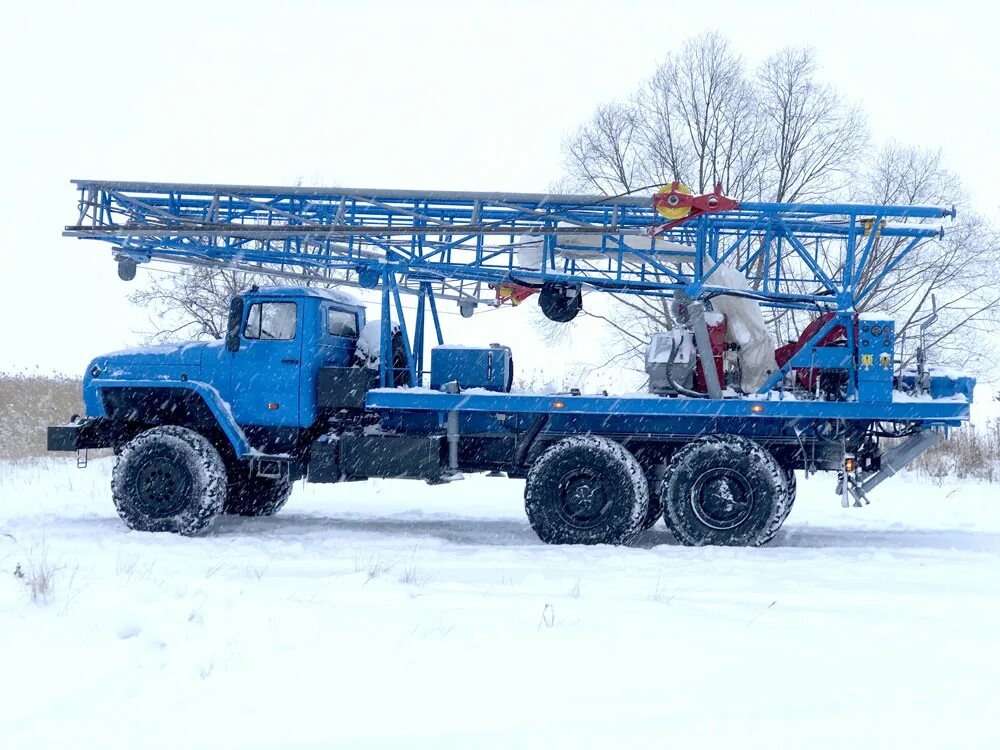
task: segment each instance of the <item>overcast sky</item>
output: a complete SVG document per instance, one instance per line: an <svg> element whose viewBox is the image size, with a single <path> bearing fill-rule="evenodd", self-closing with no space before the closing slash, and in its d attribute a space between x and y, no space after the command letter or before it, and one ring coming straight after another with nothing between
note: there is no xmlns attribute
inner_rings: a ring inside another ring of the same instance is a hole
<svg viewBox="0 0 1000 750"><path fill-rule="evenodd" d="M498 190L545 190L561 176L561 141L602 101L625 96L688 36L713 28L729 36L751 65L783 45L808 45L817 51L822 77L867 111L874 138L943 149L947 165L964 179L978 210L1000 219L998 124L1000 120L1000 14L987 2L688 3L631 2L292 2L48 3L35 1L6 6L0 35L2 194L0 220L0 314L4 323L0 369L80 372L92 354L136 343L148 316L126 303L131 287L117 279L107 246L61 238L61 228L75 219L74 177L116 179Z"/></svg>

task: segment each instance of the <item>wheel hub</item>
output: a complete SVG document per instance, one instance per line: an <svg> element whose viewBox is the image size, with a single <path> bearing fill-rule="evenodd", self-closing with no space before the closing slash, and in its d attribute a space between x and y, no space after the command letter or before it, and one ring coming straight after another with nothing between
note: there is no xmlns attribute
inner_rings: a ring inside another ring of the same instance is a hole
<svg viewBox="0 0 1000 750"><path fill-rule="evenodd" d="M558 511L564 521L575 528L586 529L597 525L608 509L609 502L597 474L589 470L576 470L566 474L560 483Z"/></svg>
<svg viewBox="0 0 1000 750"><path fill-rule="evenodd" d="M186 505L190 492L191 484L189 474L168 459L157 457L146 461L139 469L136 479L136 491L137 503L145 514L155 517L168 517L180 512Z"/></svg>
<svg viewBox="0 0 1000 750"><path fill-rule="evenodd" d="M748 481L740 474L733 470L724 468L716 468L704 472L693 485L691 493L691 502L692 508L699 521L712 529L725 530L736 528L744 523L752 514L754 507L754 492Z"/></svg>

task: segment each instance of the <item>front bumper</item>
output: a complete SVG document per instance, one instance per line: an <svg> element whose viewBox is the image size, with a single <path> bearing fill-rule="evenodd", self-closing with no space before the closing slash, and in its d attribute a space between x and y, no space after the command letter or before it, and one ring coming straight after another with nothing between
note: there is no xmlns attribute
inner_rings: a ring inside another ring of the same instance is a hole
<svg viewBox="0 0 1000 750"><path fill-rule="evenodd" d="M47 451L74 452L83 449L111 448L116 444L117 437L110 421L92 417L69 424L47 427Z"/></svg>

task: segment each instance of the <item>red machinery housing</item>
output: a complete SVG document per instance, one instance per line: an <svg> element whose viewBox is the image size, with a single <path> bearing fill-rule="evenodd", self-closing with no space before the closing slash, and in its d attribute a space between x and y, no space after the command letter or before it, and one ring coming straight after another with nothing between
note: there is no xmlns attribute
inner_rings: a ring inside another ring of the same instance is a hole
<svg viewBox="0 0 1000 750"><path fill-rule="evenodd" d="M726 337L728 326L726 316L716 312L717 320L713 323L706 320L712 352L718 374L718 382L724 386L726 382L724 370L726 345ZM707 393L707 387L704 370L699 360L696 369L694 383L695 389L700 392Z"/></svg>
<svg viewBox="0 0 1000 750"><path fill-rule="evenodd" d="M775 359L779 367L782 367L814 337L822 327L826 325L835 315L831 312L827 312L812 320L803 330L796 341L783 345L775 350ZM832 328L817 342L817 346L834 346L847 342L847 332L844 326L838 325ZM795 377L798 384L802 387L810 390L814 387L820 371L815 368L794 368Z"/></svg>

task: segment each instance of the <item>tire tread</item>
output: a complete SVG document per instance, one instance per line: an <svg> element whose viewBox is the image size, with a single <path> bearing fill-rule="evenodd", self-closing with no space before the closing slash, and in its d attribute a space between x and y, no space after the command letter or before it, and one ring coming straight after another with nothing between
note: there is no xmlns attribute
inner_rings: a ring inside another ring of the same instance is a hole
<svg viewBox="0 0 1000 750"><path fill-rule="evenodd" d="M529 521L540 538L547 543L575 543L592 544L603 543L625 545L633 541L641 532L648 513L649 491L645 474L636 458L621 444L603 437L589 435L566 438L547 448L531 466L527 476L525 488L525 506ZM548 515L552 500L545 492L546 473L552 465L574 453L590 454L594 460L605 459L611 468L622 472L622 479L628 483L633 501L627 517L616 519L612 528L581 530L559 525Z"/></svg>
<svg viewBox="0 0 1000 750"><path fill-rule="evenodd" d="M112 496L120 516L131 529L143 531L167 531L189 536L204 532L223 510L227 492L227 480L224 462L218 451L206 437L188 428L172 425L153 427L141 433L126 444L116 458L112 474ZM129 467L145 452L154 446L170 446L177 454L177 459L189 462L189 467L196 483L195 496L190 506L174 516L159 518L147 516L131 500Z"/></svg>

